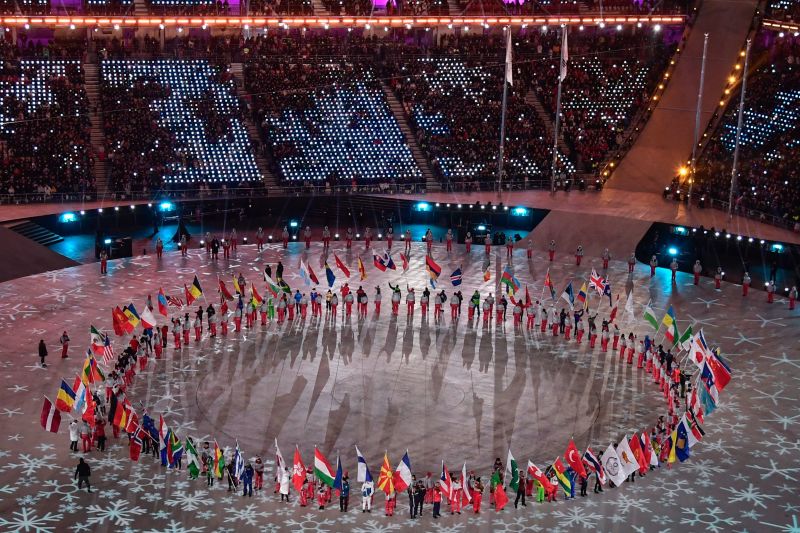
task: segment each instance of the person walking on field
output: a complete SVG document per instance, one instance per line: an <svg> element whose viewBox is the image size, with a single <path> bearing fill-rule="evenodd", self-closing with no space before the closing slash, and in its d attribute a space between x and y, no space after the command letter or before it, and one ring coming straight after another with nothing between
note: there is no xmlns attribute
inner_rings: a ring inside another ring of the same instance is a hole
<svg viewBox="0 0 800 533"><path fill-rule="evenodd" d="M81 489L83 484L85 483L87 487L87 492L92 493L89 479L91 474L90 466L85 462L83 458L80 458L73 478L78 480L78 489Z"/></svg>
<svg viewBox="0 0 800 533"><path fill-rule="evenodd" d="M45 359L48 355L47 347L43 339L40 339L40 342L38 346L38 352L40 360L41 367L46 368L47 364L45 363Z"/></svg>

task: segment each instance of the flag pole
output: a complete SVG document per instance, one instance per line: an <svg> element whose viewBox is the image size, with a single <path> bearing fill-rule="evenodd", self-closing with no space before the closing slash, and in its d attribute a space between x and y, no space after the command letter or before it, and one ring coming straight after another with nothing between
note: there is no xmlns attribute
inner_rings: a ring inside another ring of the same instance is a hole
<svg viewBox="0 0 800 533"><path fill-rule="evenodd" d="M551 194L555 194L555 179L558 155L558 134L560 121L562 86L562 82L566 75L566 70L567 54L566 50L567 44L567 29L564 25L562 28L562 42L560 66L558 81L557 96L557 101L554 125L553 154L551 173Z"/></svg>
<svg viewBox="0 0 800 533"><path fill-rule="evenodd" d="M706 62L709 34L705 32L704 37L703 53L701 67L698 93L695 119L695 123L691 161L691 176L689 180L689 187L688 192L689 200L686 204L691 208L691 199L694 182L696 178L696 155L698 146L701 121L702 107L702 100L704 84Z"/></svg>
<svg viewBox="0 0 800 533"><path fill-rule="evenodd" d="M740 143L743 124L743 113L745 101L746 90L747 72L749 65L749 58L752 40L748 39L746 45L744 64L742 75L742 81L740 101L738 113L738 119L735 138L735 146L732 166L728 207L728 220L732 219L733 211L733 203L734 193L737 186L737 180L739 153Z"/></svg>
<svg viewBox="0 0 800 533"><path fill-rule="evenodd" d="M506 123L507 99L508 86L512 81L512 45L511 26L506 27L507 35L505 66L503 81L502 107L501 116L500 138L498 160L497 191L500 195L502 184L502 180L504 157L504 146Z"/></svg>

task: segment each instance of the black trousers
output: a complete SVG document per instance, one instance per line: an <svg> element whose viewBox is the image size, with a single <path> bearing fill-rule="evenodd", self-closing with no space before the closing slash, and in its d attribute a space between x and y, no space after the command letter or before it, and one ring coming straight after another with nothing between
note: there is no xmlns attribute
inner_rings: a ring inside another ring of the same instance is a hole
<svg viewBox="0 0 800 533"><path fill-rule="evenodd" d="M515 507L516 508L521 499L522 504L526 506L526 496L524 488L521 485L520 490L518 490L516 494L515 505L514 503Z"/></svg>
<svg viewBox="0 0 800 533"><path fill-rule="evenodd" d="M340 511L345 512L349 511L348 510L349 500L349 496L340 496L339 502L340 506Z"/></svg>

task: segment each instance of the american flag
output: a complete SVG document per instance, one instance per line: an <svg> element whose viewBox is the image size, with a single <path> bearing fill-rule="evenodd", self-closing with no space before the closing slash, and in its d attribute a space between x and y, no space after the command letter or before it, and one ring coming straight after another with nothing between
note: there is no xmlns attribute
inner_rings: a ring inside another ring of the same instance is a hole
<svg viewBox="0 0 800 533"><path fill-rule="evenodd" d="M182 308L184 305L183 301L179 298L177 297L167 295L167 299L169 306L173 306L175 307Z"/></svg>
<svg viewBox="0 0 800 533"><path fill-rule="evenodd" d="M102 360L105 366L109 367L114 357L113 349L112 349L108 335L104 335L104 343L103 347Z"/></svg>

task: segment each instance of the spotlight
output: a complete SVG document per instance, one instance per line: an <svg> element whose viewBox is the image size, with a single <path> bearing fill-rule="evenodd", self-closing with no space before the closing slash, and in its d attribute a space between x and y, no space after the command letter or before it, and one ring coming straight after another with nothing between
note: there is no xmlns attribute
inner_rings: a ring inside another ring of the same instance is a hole
<svg viewBox="0 0 800 533"><path fill-rule="evenodd" d="M291 228L295 228L298 227L298 222L294 221L290 221L289 225Z"/></svg>
<svg viewBox="0 0 800 533"><path fill-rule="evenodd" d="M62 214L59 218L62 223L69 223L74 222L77 220L77 216L73 213L71 212L67 212Z"/></svg>
<svg viewBox="0 0 800 533"><path fill-rule="evenodd" d="M678 255L679 250L678 249L674 247L669 247L668 250L669 255L674 257Z"/></svg>
<svg viewBox="0 0 800 533"><path fill-rule="evenodd" d="M105 239L104 240L104 244L109 245L112 243L112 239L108 238L107 238Z"/></svg>

